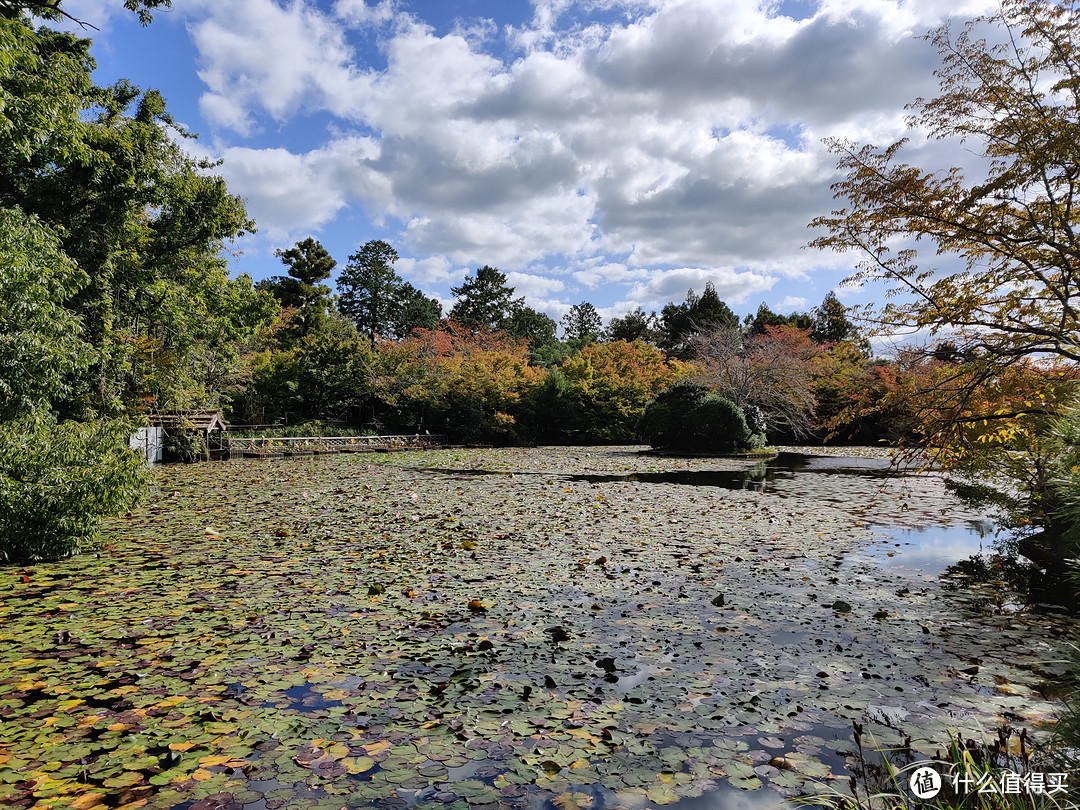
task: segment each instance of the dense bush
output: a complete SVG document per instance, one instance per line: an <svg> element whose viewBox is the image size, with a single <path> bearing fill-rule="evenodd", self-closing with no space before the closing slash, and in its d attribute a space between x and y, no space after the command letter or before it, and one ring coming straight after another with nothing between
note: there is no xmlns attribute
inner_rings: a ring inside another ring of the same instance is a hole
<svg viewBox="0 0 1080 810"><path fill-rule="evenodd" d="M93 544L102 516L120 514L140 501L149 473L143 460L126 446L130 428L119 421L65 422L57 424L48 416L31 416L0 423L0 560L11 562L52 559L78 553Z"/></svg>
<svg viewBox="0 0 1080 810"><path fill-rule="evenodd" d="M646 408L640 429L641 437L655 448L680 452L733 452L746 449L754 444L754 438L740 409L729 401L713 393L706 386L681 380L660 393Z"/></svg>

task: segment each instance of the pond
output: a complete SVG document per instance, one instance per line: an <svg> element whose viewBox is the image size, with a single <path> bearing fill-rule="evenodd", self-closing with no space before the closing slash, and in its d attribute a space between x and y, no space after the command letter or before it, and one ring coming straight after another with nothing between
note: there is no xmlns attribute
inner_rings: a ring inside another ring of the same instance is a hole
<svg viewBox="0 0 1080 810"><path fill-rule="evenodd" d="M977 541L979 516L962 509L933 474L889 475L880 453L853 454L841 461L790 454L766 464L740 460L656 458L630 447L447 450L163 467L154 496L136 512L110 524L101 552L51 564L0 570L0 801L9 806L210 808L393 808L493 810L502 804L527 808L755 808L823 789L844 790L855 721L881 746L897 744L909 734L914 751L932 755L954 730L972 734L1006 720L1038 730L1055 710L1046 685L1061 673L1065 623L1024 609L984 610L939 576Z"/></svg>

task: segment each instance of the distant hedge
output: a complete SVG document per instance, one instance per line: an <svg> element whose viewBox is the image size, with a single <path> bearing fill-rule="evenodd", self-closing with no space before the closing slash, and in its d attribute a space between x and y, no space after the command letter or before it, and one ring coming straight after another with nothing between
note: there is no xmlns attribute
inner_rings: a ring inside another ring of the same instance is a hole
<svg viewBox="0 0 1080 810"><path fill-rule="evenodd" d="M640 427L641 438L655 448L680 452L734 452L746 449L751 445L752 434L740 408L733 403L713 393L704 385L685 381L681 381L662 391L647 405Z"/></svg>

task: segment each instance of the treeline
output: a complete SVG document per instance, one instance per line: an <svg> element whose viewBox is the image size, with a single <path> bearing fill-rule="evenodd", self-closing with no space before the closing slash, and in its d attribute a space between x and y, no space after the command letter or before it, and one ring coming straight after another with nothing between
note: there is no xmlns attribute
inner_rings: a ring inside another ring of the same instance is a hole
<svg viewBox="0 0 1080 810"><path fill-rule="evenodd" d="M679 380L696 383L736 406L757 442L807 440L867 443L902 441L916 427L912 408L899 400L893 408L877 407L903 387L905 378L927 370L872 357L867 342L832 292L811 312L779 315L763 304L742 321L709 285L650 314L638 308L604 325L595 307L587 301L574 305L559 323L526 305L497 268L483 265L451 291L458 297L449 313L393 270L399 254L386 241L369 241L349 257L332 290L327 284L337 264L320 243L310 237L279 253L287 274L258 283L256 291L272 295L280 307L273 320L237 350L238 365L221 397L234 424L288 424L316 420L386 432L448 433L459 440L498 443L630 443L639 441L646 404Z"/></svg>

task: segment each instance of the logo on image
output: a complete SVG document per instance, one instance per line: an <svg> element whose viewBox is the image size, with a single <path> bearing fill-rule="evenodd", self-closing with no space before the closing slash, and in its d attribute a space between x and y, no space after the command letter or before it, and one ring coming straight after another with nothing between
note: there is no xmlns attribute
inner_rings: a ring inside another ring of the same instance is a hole
<svg viewBox="0 0 1080 810"><path fill-rule="evenodd" d="M942 780L940 774L932 768L924 766L917 769L912 773L909 782L912 793L919 799L929 799L935 797L941 791Z"/></svg>

